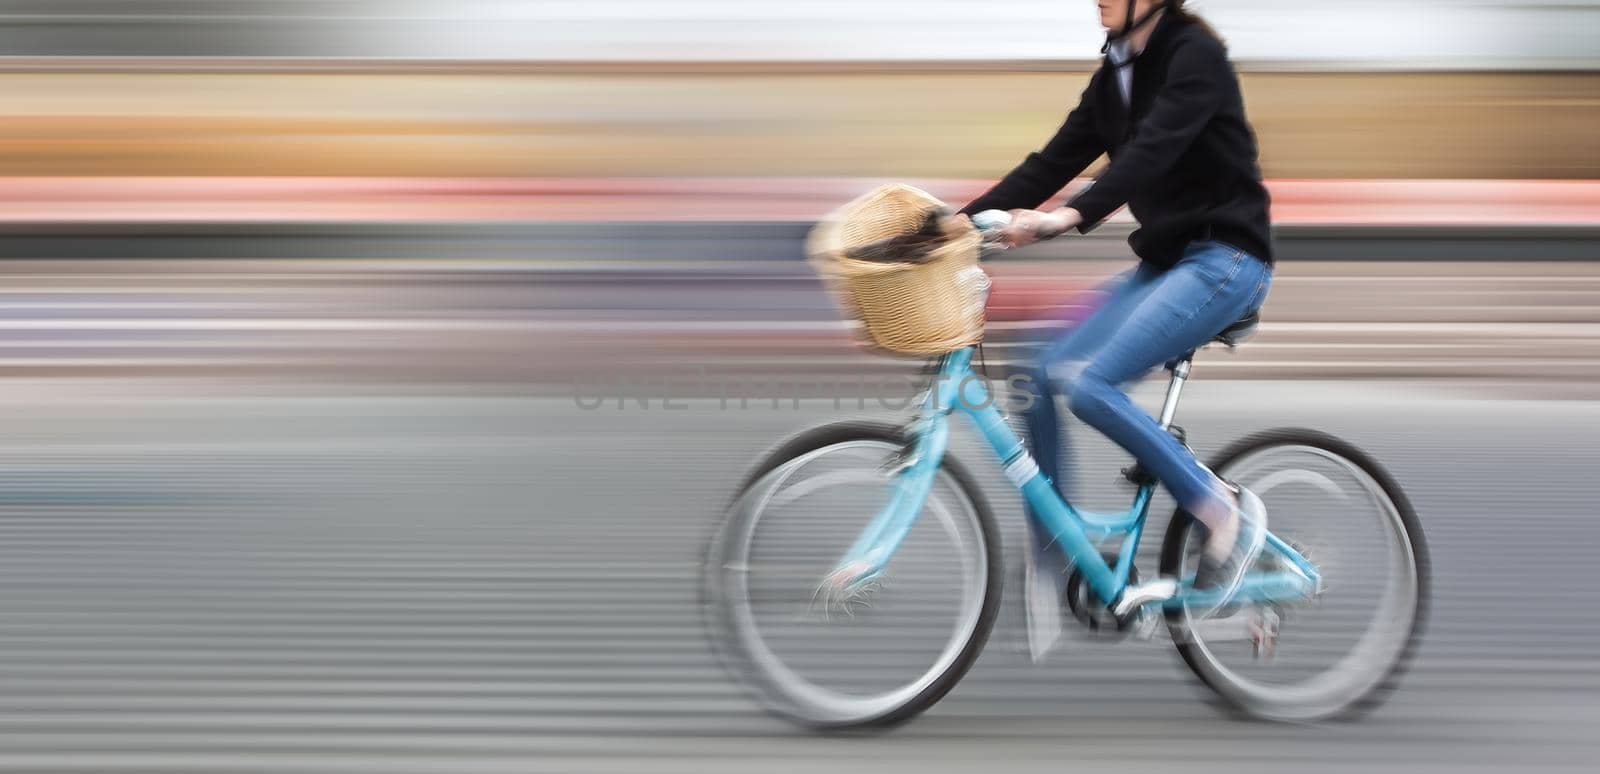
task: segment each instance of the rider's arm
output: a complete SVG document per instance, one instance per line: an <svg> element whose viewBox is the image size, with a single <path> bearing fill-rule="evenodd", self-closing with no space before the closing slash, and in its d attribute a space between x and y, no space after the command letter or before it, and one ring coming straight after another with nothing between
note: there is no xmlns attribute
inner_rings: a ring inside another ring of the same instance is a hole
<svg viewBox="0 0 1600 774"><path fill-rule="evenodd" d="M1095 127L1093 102L1098 73L1083 93L1078 106L1070 113L1053 138L1040 150L1029 154L1026 159L987 192L962 209L961 213L969 215L986 210L1033 209L1060 190L1106 150L1105 146Z"/></svg>
<svg viewBox="0 0 1600 774"><path fill-rule="evenodd" d="M1081 221L1075 225L1081 233L1087 233L1129 200L1133 193L1166 173L1189 148L1221 106L1233 75L1221 45L1207 38L1197 38L1180 47L1170 59L1168 77L1150 111L1138 125L1134 138L1118 150L1112 162L1094 183L1067 203L1066 207L1081 214Z"/></svg>

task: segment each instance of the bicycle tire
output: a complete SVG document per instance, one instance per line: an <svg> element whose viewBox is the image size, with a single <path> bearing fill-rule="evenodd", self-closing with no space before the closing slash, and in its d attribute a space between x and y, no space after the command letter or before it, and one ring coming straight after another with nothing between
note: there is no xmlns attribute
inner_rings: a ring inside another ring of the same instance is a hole
<svg viewBox="0 0 1600 774"><path fill-rule="evenodd" d="M1319 431L1296 428L1284 428L1257 433L1237 441L1214 456L1211 469L1226 478L1230 464L1276 446L1309 447L1331 454L1358 468L1375 482L1392 504L1402 525L1415 568L1415 608L1401 647L1371 688L1337 707L1316 712L1299 712L1293 707L1264 707L1252 702L1247 693L1224 676L1187 635L1188 627L1183 608L1168 608L1165 615L1179 654L1192 673L1234 712L1252 719L1297 722L1355 718L1378 707L1391 695L1413 661L1426 626L1431 598L1431 566L1419 519L1397 481L1374 458L1348 442ZM1160 558L1161 575L1175 578L1181 571L1185 541L1196 520L1181 508L1174 512L1165 537Z"/></svg>
<svg viewBox="0 0 1600 774"><path fill-rule="evenodd" d="M969 504L983 545L985 587L976 622L956 658L925 688L903 703L868 717L833 720L817 717L772 694L775 688L741 646L741 640L731 632L730 607L732 603L726 592L724 562L730 536L743 526L738 522L744 514L731 510L710 540L703 569L702 597L709 642L725 670L771 712L812 729L822 731L893 728L921 714L943 698L971 668L991 633L999 610L1003 580L1003 553L994 515L971 473L948 452L940 465ZM882 423L848 421L808 429L778 446L750 471L729 503L730 510L748 490L787 462L830 447L862 440L901 444L908 442L902 428Z"/></svg>

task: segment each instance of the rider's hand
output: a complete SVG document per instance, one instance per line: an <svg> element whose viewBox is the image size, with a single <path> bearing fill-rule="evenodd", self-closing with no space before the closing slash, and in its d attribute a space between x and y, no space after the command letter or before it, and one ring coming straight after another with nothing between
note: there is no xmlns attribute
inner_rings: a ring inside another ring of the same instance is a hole
<svg viewBox="0 0 1600 774"><path fill-rule="evenodd" d="M1000 241L1011 247L1022 247L1038 241L1053 238L1080 224L1082 220L1080 213L1070 208L1063 208L1050 212L1020 209L1010 211L1012 223L999 233Z"/></svg>

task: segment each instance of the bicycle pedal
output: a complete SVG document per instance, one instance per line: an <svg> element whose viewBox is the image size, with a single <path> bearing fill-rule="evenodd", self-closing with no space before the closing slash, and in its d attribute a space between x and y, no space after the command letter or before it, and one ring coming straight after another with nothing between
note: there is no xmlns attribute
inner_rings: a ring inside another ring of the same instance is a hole
<svg viewBox="0 0 1600 774"><path fill-rule="evenodd" d="M1252 656L1256 661L1273 662L1277 649L1277 644L1281 630L1281 616L1272 608L1266 608L1257 612L1247 623L1248 637L1251 644Z"/></svg>
<svg viewBox="0 0 1600 774"><path fill-rule="evenodd" d="M1176 596L1179 590L1178 582L1172 578L1159 578L1125 589L1113 608L1113 614L1120 618L1124 619L1148 604L1165 601Z"/></svg>

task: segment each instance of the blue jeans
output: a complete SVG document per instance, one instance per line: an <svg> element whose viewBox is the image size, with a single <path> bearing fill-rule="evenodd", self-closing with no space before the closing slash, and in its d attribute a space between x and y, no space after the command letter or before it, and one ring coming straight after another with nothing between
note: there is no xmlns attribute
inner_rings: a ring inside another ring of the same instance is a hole
<svg viewBox="0 0 1600 774"><path fill-rule="evenodd" d="M1246 252L1219 241L1191 242L1177 265L1165 270L1144 264L1115 278L1103 288L1110 296L1101 308L1046 347L1030 373L1034 396L1026 415L1033 454L1043 470L1049 472L1065 494L1071 472L1069 455L1062 445L1055 395L1064 391L1072 413L1129 452L1164 485L1182 507L1191 508L1215 496L1212 476L1189 451L1123 392L1124 385L1202 345L1226 327L1261 306L1271 283L1271 267Z"/></svg>

